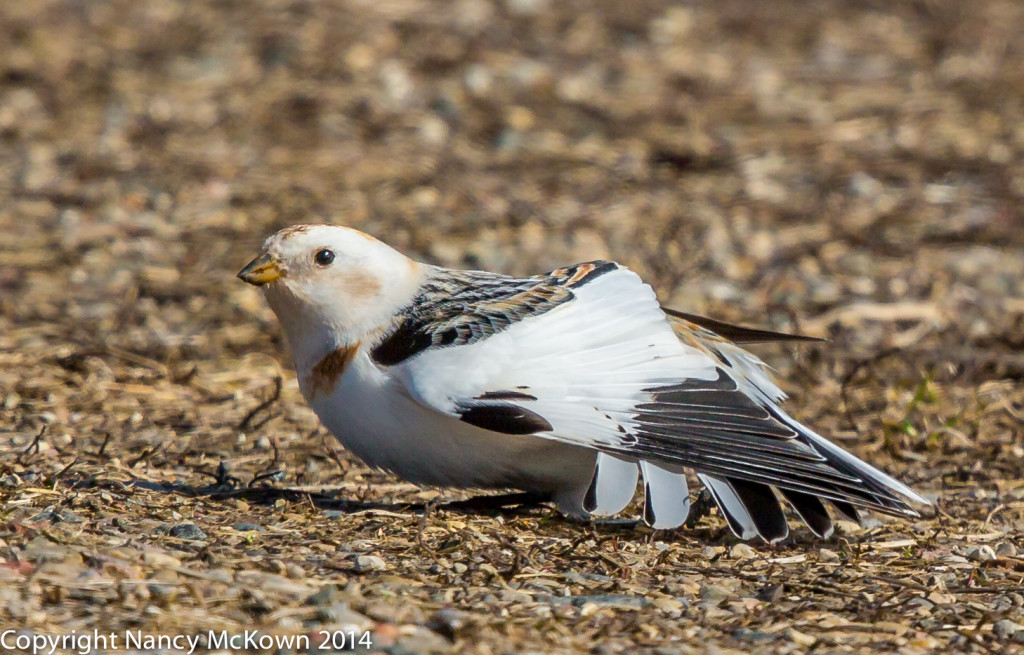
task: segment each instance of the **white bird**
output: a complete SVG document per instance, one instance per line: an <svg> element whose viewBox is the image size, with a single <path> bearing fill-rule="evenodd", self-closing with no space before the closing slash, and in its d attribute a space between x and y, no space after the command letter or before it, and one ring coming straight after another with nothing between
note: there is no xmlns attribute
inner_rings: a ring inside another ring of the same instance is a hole
<svg viewBox="0 0 1024 655"><path fill-rule="evenodd" d="M302 393L327 429L348 449L369 464L418 484L470 488L515 488L543 496L574 517L617 515L629 504L641 476L644 490L643 518L652 528L676 528L685 522L691 505L685 469L694 470L739 538L777 541L789 535L780 495L817 536L828 537L834 528L823 500L856 521L859 507L907 517L919 515L907 502L928 503L904 484L848 453L787 415L778 405L786 397L767 375L763 362L733 343L801 338L734 326L661 308L651 288L629 269L609 261L586 262L524 279L480 271L451 270L417 262L354 228L329 225L300 225L281 230L267 239L257 257L238 274L242 280L262 288L289 341Z"/></svg>

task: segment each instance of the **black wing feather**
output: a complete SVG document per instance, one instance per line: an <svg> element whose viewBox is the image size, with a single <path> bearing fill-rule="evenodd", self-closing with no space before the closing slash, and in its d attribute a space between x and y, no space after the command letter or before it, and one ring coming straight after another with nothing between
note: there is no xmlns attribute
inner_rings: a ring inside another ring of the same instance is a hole
<svg viewBox="0 0 1024 655"><path fill-rule="evenodd" d="M788 341L820 342L827 340L819 338L802 335L790 334L740 326L697 315L691 314L668 308L662 307L663 311L671 317L685 321L706 329L737 344Z"/></svg>

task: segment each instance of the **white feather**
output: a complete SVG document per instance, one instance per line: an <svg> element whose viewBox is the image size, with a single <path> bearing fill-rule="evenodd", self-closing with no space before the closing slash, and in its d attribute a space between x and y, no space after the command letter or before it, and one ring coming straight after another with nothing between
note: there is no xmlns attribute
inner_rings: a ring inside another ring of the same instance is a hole
<svg viewBox="0 0 1024 655"><path fill-rule="evenodd" d="M647 461L640 461L640 468L644 479L645 491L645 518L651 527L657 529L671 529L681 526L687 519L690 508L690 498L684 468L659 464Z"/></svg>
<svg viewBox="0 0 1024 655"><path fill-rule="evenodd" d="M755 523L744 505L728 482L699 473L698 477L711 493L722 512L730 517L735 521L728 521L730 528L738 538L745 540L750 539L758 535ZM738 529L733 523L738 523Z"/></svg>
<svg viewBox="0 0 1024 655"><path fill-rule="evenodd" d="M597 457L597 462L595 472L596 479L591 484L595 506L588 512L595 516L610 516L620 513L629 503L635 494L639 471L636 460L619 457L601 452Z"/></svg>
<svg viewBox="0 0 1024 655"><path fill-rule="evenodd" d="M410 394L422 403L454 416L458 399L473 398L487 391L518 390L536 397L535 401L516 402L544 417L554 428L545 437L579 445L622 445L624 437L621 426L630 427L620 416L632 412L635 404L649 398L644 389L685 379L716 379L715 362L707 355L680 343L659 306L652 290L628 269L620 269L604 275L574 291L576 298L542 315L524 320L485 340L468 345L427 351L395 368Z"/></svg>

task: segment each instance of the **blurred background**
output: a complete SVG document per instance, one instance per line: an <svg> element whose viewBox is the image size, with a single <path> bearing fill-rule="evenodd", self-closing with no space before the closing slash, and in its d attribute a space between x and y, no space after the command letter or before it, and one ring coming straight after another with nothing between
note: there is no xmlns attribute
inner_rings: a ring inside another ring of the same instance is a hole
<svg viewBox="0 0 1024 655"><path fill-rule="evenodd" d="M56 501L23 491L61 478L202 485L221 461L245 483L269 471L290 486L341 489L349 498L422 501L436 496L367 469L333 447L299 397L279 329L257 293L233 277L269 233L297 222L333 222L357 227L428 263L529 275L581 260L611 258L639 271L668 306L755 326L828 336L826 345L758 349L783 377L796 416L939 499L943 520L1009 531L1023 548L1024 386L1024 4L1009 0L644 1L472 0L258 0L40 0L0 3L0 415L1 485L25 520ZM149 509L106 528L156 547L160 525L179 525L183 499L156 493ZM61 507L103 525L103 508L121 501L63 499ZM214 537L205 550L225 558L241 537ZM24 538L7 538L26 561Z"/></svg>

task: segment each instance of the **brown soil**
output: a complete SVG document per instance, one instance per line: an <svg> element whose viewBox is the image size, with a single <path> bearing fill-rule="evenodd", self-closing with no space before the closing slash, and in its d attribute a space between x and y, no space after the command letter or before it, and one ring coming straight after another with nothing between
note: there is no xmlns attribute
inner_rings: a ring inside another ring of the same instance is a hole
<svg viewBox="0 0 1024 655"><path fill-rule="evenodd" d="M212 630L314 635L324 629L372 630L375 647L400 652L1001 652L1024 651L1024 45L1024 5L1010 0L743 2L488 0L340 2L206 0L37 1L0 3L0 530L0 626L39 635L136 630L153 635L206 635ZM872 518L820 543L801 527L780 547L736 543L714 511L693 527L660 534L623 522L580 525L543 508L472 511L441 505L466 493L418 489L352 460L320 427L299 396L278 326L256 292L233 277L266 235L283 226L322 219L356 226L432 263L527 274L587 259L612 258L640 271L669 306L756 326L830 337L826 344L757 348L777 370L796 416L935 499L919 521Z"/></svg>

